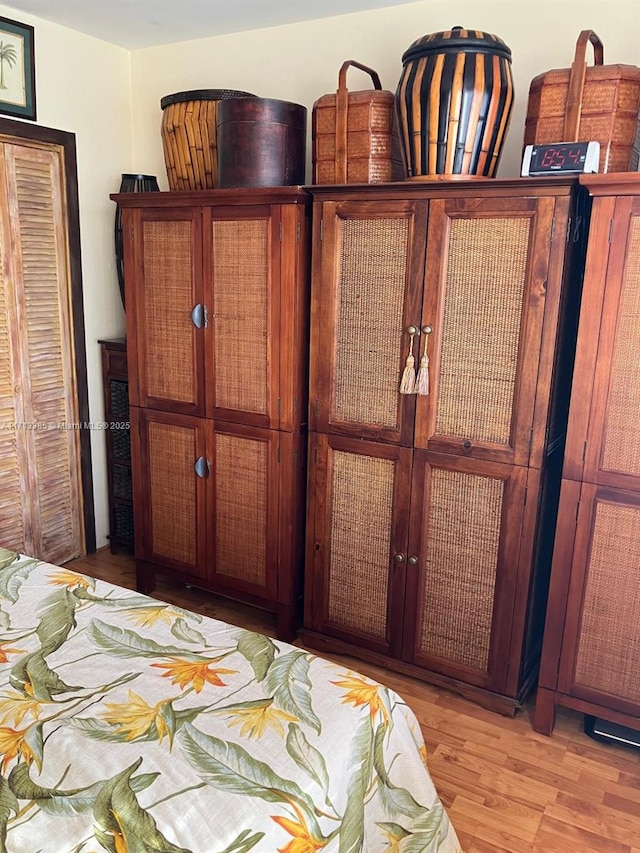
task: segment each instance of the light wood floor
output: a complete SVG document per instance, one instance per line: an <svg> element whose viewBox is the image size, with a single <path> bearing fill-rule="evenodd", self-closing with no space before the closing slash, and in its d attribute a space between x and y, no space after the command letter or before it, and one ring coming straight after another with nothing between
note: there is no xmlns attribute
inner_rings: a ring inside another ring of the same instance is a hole
<svg viewBox="0 0 640 853"><path fill-rule="evenodd" d="M593 853L640 853L640 751L629 747L598 744L582 732L582 715L559 708L557 726L551 738L535 733L530 725L531 703L514 719L504 718L454 694L382 668L348 658L340 658L341 662L379 680L401 693L416 714L426 740L430 772L466 853ZM257 631L273 633L274 624L271 615L211 596L207 593L159 578L155 597ZM93 556L72 562L75 569L126 587L134 587L134 562L128 555L113 555L105 548Z"/></svg>

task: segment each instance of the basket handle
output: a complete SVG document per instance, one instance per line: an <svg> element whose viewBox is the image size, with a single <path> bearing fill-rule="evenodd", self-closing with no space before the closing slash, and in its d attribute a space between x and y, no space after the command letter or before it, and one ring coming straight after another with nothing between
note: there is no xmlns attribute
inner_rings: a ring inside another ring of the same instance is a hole
<svg viewBox="0 0 640 853"><path fill-rule="evenodd" d="M336 183L347 183L347 136L348 122L347 118L348 106L348 93L346 81L347 71L350 66L356 67L370 75L375 89L379 90L383 89L378 73L369 67L354 60L346 60L342 65L339 72L336 102L335 156L336 170Z"/></svg>
<svg viewBox="0 0 640 853"><path fill-rule="evenodd" d="M603 43L595 32L591 30L583 30L578 37L574 59L571 67L563 133L563 141L578 141L579 127L581 115L582 101L587 68L586 61L586 53L587 43L591 41L594 51L594 65L603 65Z"/></svg>

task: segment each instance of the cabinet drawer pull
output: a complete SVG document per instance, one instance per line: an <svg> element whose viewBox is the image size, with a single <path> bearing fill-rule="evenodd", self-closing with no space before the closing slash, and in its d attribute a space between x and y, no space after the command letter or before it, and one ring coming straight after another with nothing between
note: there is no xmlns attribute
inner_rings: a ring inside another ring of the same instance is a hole
<svg viewBox="0 0 640 853"><path fill-rule="evenodd" d="M412 566L414 566L418 564L419 560L418 556L414 555L410 555L408 559L408 564Z"/></svg>
<svg viewBox="0 0 640 853"><path fill-rule="evenodd" d="M424 396L429 395L429 358L427 349L428 345L429 337L433 330L432 325L425 325L422 329L424 336L424 348L416 378L415 389L417 395Z"/></svg>
<svg viewBox="0 0 640 853"><path fill-rule="evenodd" d="M198 477L204 479L208 478L210 471L210 465L209 460L202 456L196 460L194 467L195 472Z"/></svg>
<svg viewBox="0 0 640 853"><path fill-rule="evenodd" d="M404 562L406 556L402 553L396 553L393 558L396 563L400 563Z"/></svg>
<svg viewBox="0 0 640 853"><path fill-rule="evenodd" d="M193 323L196 328L206 328L208 324L208 313L207 308L200 303L199 303L194 306L191 314L191 318Z"/></svg>

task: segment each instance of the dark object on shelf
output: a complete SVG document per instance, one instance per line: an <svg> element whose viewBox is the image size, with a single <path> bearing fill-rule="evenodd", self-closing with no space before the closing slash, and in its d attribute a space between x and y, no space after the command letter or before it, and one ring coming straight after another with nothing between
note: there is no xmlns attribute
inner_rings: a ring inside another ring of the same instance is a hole
<svg viewBox="0 0 640 853"><path fill-rule="evenodd" d="M163 149L169 187L171 191L212 189L217 186L217 144L216 127L217 105L219 101L231 98L256 97L250 93L227 89L200 89L175 93L162 98L160 104L163 111L161 130Z"/></svg>
<svg viewBox="0 0 640 853"><path fill-rule="evenodd" d="M415 41L402 55L403 69L396 93L396 101L408 178L423 178L438 175L463 175L495 177L510 118L513 101L513 85L511 69L511 51L499 37L488 33L456 27L449 31L426 35Z"/></svg>
<svg viewBox="0 0 640 853"><path fill-rule="evenodd" d="M584 715L584 730L587 735L598 741L609 744L613 743L640 748L640 731L635 730L591 715Z"/></svg>
<svg viewBox="0 0 640 853"><path fill-rule="evenodd" d="M130 438L127 357L125 340L120 339L115 340L101 340L103 373L104 399L106 431L108 498L110 525L109 539L112 553L116 552L118 545L132 550L134 542L133 505L130 451Z"/></svg>
<svg viewBox="0 0 640 853"><path fill-rule="evenodd" d="M638 151L634 149L640 109L640 67L629 65L603 65L603 43L593 30L583 30L578 37L574 60L570 69L555 69L537 76L531 81L525 127L524 145L565 141L596 141L600 143L600 172L615 172L636 171L638 167ZM586 66L586 49L589 42L593 45L595 66Z"/></svg>
<svg viewBox="0 0 640 853"><path fill-rule="evenodd" d="M340 68L337 93L324 95L315 102L312 117L313 157L313 184L375 183L404 180L405 176L402 160L393 93L383 90L378 74L372 69L354 60L346 60ZM363 91L347 91L347 69L352 66L370 75L375 89Z"/></svg>
<svg viewBox="0 0 640 853"><path fill-rule="evenodd" d="M120 192L143 192L160 191L156 177L151 175L133 174L125 174L121 174L121 179ZM115 222L115 245L116 265L119 287L123 304L125 306L124 272L123 267L123 250L122 217L121 211L118 205L116 205Z"/></svg>
<svg viewBox="0 0 640 853"><path fill-rule="evenodd" d="M217 117L218 164L218 186L222 188L283 186L304 184L305 178L305 159L307 110L304 106L275 99L245 98L222 101L218 104Z"/></svg>

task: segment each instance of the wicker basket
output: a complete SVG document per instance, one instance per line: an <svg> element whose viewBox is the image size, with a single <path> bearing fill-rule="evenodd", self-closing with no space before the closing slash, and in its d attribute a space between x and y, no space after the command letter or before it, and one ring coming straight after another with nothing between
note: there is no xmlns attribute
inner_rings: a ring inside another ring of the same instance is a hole
<svg viewBox="0 0 640 853"><path fill-rule="evenodd" d="M528 108L525 128L524 145L568 141L598 141L600 145L600 172L636 171L638 164L638 151L634 147L640 112L640 68L632 65L603 65L603 43L592 30L581 31L577 42L574 61L570 69L551 70L534 78L530 86ZM594 48L595 67L587 67L585 60L588 41Z"/></svg>
<svg viewBox="0 0 640 853"><path fill-rule="evenodd" d="M164 156L170 190L195 190L216 188L217 183L217 164L216 119L218 101L233 98L254 96L246 92L223 89L204 89L181 92L163 97L160 102L163 112L161 128Z"/></svg>
<svg viewBox="0 0 640 853"><path fill-rule="evenodd" d="M374 70L354 60L346 60L340 68L337 93L333 95L324 95L315 102L312 115L313 165L313 183L318 184L370 183L403 180L405 176L401 154L400 141L395 118L394 93L382 90L379 76ZM348 92L346 81L347 70L351 65L371 75L375 90Z"/></svg>

